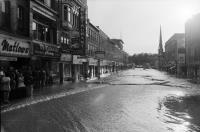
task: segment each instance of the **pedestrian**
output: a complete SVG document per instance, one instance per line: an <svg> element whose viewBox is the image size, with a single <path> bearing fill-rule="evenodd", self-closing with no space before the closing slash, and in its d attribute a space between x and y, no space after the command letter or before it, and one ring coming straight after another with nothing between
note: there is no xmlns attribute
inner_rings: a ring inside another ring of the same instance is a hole
<svg viewBox="0 0 200 132"><path fill-rule="evenodd" d="M16 68L14 72L15 74L15 80L16 84L15 88L19 87L18 86L19 73L19 72Z"/></svg>
<svg viewBox="0 0 200 132"><path fill-rule="evenodd" d="M16 79L14 69L13 67L10 67L7 74L8 76L9 78L10 76L11 81L10 79L10 84L11 90L14 90L16 87L16 82L15 77Z"/></svg>
<svg viewBox="0 0 200 132"><path fill-rule="evenodd" d="M9 103L9 97L11 89L10 86L10 77L6 76L4 72L2 71L0 71L0 82L2 97L2 102L0 103L7 104Z"/></svg>
<svg viewBox="0 0 200 132"><path fill-rule="evenodd" d="M33 93L33 77L31 68L29 67L25 73L24 74L24 83L26 87L26 95L27 97L31 97Z"/></svg>
<svg viewBox="0 0 200 132"><path fill-rule="evenodd" d="M49 70L46 70L46 85L49 85L50 83L50 74Z"/></svg>
<svg viewBox="0 0 200 132"><path fill-rule="evenodd" d="M46 71L43 69L41 69L40 72L40 84L42 88L45 86L46 80Z"/></svg>
<svg viewBox="0 0 200 132"><path fill-rule="evenodd" d="M18 82L18 90L20 93L19 92L20 97L24 95L24 92L22 91L24 91L26 87L24 83L24 77L22 73L19 73Z"/></svg>
<svg viewBox="0 0 200 132"><path fill-rule="evenodd" d="M53 83L53 72L54 71L50 70L49 77L49 84L52 85Z"/></svg>

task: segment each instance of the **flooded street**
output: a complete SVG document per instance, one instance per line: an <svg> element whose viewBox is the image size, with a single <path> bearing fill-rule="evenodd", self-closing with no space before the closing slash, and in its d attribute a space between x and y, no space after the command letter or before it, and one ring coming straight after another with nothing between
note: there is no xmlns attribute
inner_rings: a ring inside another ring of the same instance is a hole
<svg viewBox="0 0 200 132"><path fill-rule="evenodd" d="M113 75L104 79L102 83L103 87L96 88L73 94L47 100L43 102L41 101L37 103L20 108L1 112L1 124L6 132L64 132L141 132L200 132L200 86L195 84L190 83L184 79L179 79L156 70L150 69L145 70L141 69L133 69L117 73L117 75Z"/></svg>

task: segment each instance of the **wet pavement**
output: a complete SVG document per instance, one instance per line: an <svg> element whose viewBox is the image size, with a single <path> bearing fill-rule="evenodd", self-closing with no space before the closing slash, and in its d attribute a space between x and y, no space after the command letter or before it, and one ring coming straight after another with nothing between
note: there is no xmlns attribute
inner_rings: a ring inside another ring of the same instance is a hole
<svg viewBox="0 0 200 132"><path fill-rule="evenodd" d="M144 70L142 69L132 69L104 78L100 82L96 81L88 82L84 87L74 90L53 94L29 101L22 103L18 106L12 107L12 109L5 109L1 111L1 127L7 132L56 132L103 132L101 131L110 132L200 132L200 85L190 83L185 79L179 79L161 72L151 69Z"/></svg>

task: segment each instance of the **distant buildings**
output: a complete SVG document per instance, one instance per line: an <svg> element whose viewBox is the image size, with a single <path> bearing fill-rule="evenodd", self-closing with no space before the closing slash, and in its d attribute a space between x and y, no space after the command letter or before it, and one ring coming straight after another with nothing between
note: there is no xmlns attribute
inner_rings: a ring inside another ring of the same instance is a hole
<svg viewBox="0 0 200 132"><path fill-rule="evenodd" d="M191 19L186 22L185 27L185 40L186 52L186 56L187 74L190 78L191 77L199 78L200 80L200 13L191 18Z"/></svg>
<svg viewBox="0 0 200 132"><path fill-rule="evenodd" d="M166 64L165 66L167 71L174 72L180 75L181 74L185 72L185 34L181 33L177 33L175 34L168 40L167 41L165 44L165 64Z"/></svg>
<svg viewBox="0 0 200 132"><path fill-rule="evenodd" d="M185 34L181 33L177 33L172 36L165 44L165 63L166 68L164 68L168 71L173 71L173 69L175 70L174 72L178 75L187 75L187 77L193 78L198 81L200 81L200 14L197 14L187 21L185 25Z"/></svg>

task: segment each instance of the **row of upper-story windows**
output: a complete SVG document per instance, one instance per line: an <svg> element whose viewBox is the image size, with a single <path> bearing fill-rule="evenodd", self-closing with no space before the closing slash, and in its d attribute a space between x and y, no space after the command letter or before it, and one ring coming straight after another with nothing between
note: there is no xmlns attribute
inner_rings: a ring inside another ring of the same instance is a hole
<svg viewBox="0 0 200 132"><path fill-rule="evenodd" d="M96 52L98 48L96 46L92 45L89 44L88 47L88 55L91 56L95 56L95 50Z"/></svg>
<svg viewBox="0 0 200 132"><path fill-rule="evenodd" d="M41 41L50 43L51 41L51 32L52 32L48 25L43 24L36 21L35 20L32 24L33 38L33 39Z"/></svg>
<svg viewBox="0 0 200 132"><path fill-rule="evenodd" d="M74 29L78 30L79 28L79 19L80 21L79 16L80 18L79 13L79 8L75 6L73 6L73 7L67 4L64 4L63 7L63 17L64 15L63 19L64 21L70 23L68 24L72 25L73 29Z"/></svg>
<svg viewBox="0 0 200 132"><path fill-rule="evenodd" d="M62 33L60 37L60 43L62 44L69 45L69 40L70 40L68 35L66 33Z"/></svg>
<svg viewBox="0 0 200 132"><path fill-rule="evenodd" d="M97 44L99 44L99 36L98 32L96 32L93 30L89 28L87 28L87 32L88 40Z"/></svg>

